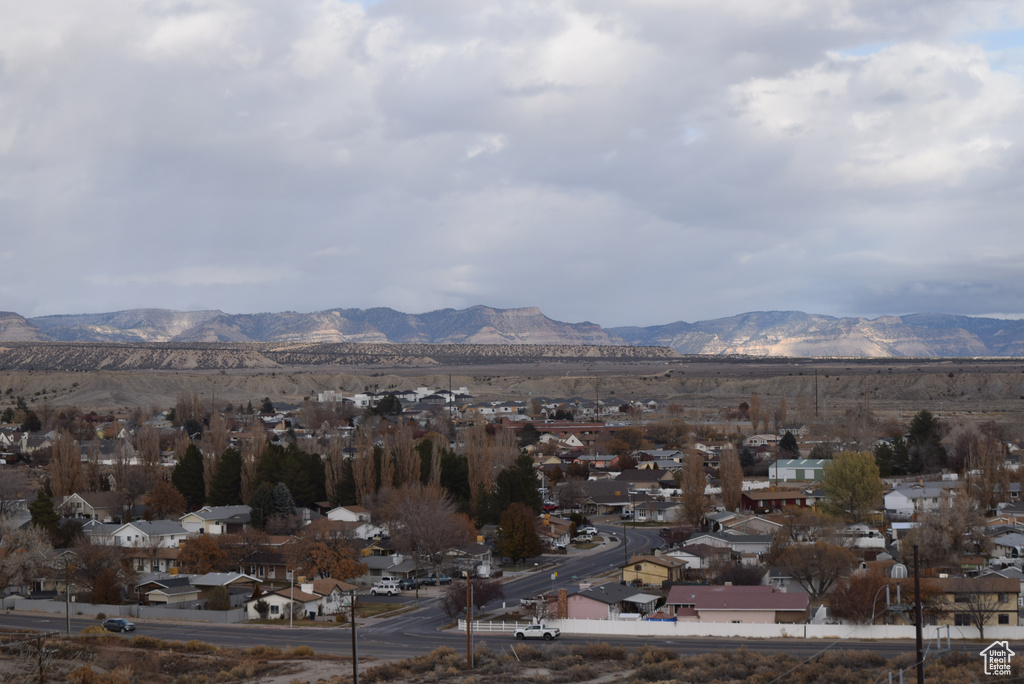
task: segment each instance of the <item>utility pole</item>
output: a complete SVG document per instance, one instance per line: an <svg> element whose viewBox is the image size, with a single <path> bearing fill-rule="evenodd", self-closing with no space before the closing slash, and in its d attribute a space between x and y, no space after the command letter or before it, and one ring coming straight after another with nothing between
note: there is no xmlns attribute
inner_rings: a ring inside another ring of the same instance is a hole
<svg viewBox="0 0 1024 684"><path fill-rule="evenodd" d="M472 669L473 665L472 656L472 638L471 634L472 606L472 587L469 572L466 570L467 600L467 605L466 609L467 613L466 627L467 639L467 669ZM440 584L440 579L437 583Z"/></svg>
<svg viewBox="0 0 1024 684"><path fill-rule="evenodd" d="M919 546L915 544L913 548L914 554L915 607L917 675L918 684L924 684L924 665L922 625L922 607L919 568Z"/></svg>
<svg viewBox="0 0 1024 684"><path fill-rule="evenodd" d="M351 628L352 636L353 679L353 684L359 684L358 671L357 635L356 634L355 589L350 591Z"/></svg>

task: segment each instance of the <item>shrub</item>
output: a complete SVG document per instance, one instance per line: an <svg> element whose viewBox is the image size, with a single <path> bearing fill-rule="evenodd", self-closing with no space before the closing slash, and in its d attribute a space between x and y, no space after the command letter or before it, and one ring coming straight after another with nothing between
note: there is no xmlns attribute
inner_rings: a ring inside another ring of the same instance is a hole
<svg viewBox="0 0 1024 684"><path fill-rule="evenodd" d="M306 645L302 645L292 649L290 655L294 657L315 656L315 651L310 646Z"/></svg>
<svg viewBox="0 0 1024 684"><path fill-rule="evenodd" d="M106 630L100 625L91 625L81 630L80 634L87 635L92 635L96 634L101 635L107 634Z"/></svg>
<svg viewBox="0 0 1024 684"><path fill-rule="evenodd" d="M251 648L243 652L247 655L255 657L275 657L280 655L281 653L280 649L273 646L259 645Z"/></svg>
<svg viewBox="0 0 1024 684"><path fill-rule="evenodd" d="M105 613L103 612L98 612L95 617L96 620L105 620L107 617Z"/></svg>
<svg viewBox="0 0 1024 684"><path fill-rule="evenodd" d="M207 652L216 650L216 647L209 643L197 640L191 640L184 643L183 650L190 652Z"/></svg>

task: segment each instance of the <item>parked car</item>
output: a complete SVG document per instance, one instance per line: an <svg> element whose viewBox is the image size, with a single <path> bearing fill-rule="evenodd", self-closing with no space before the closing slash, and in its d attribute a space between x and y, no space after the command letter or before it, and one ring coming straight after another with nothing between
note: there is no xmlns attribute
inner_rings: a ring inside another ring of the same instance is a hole
<svg viewBox="0 0 1024 684"><path fill-rule="evenodd" d="M442 574L440 577L433 578L438 584L443 585L450 585L453 581L451 577Z"/></svg>
<svg viewBox="0 0 1024 684"><path fill-rule="evenodd" d="M596 527L590 526L584 526L577 530L578 534L593 535L597 535L598 531Z"/></svg>
<svg viewBox="0 0 1024 684"><path fill-rule="evenodd" d="M620 514L619 518L625 520L629 520L633 519L633 512L631 511L624 511Z"/></svg>
<svg viewBox="0 0 1024 684"><path fill-rule="evenodd" d="M545 502L542 506L542 511L546 512L550 512L554 511L558 509L558 505L553 502Z"/></svg>
<svg viewBox="0 0 1024 684"><path fill-rule="evenodd" d="M398 583L399 588L403 590L413 590L425 584L424 578L403 578Z"/></svg>
<svg viewBox="0 0 1024 684"><path fill-rule="evenodd" d="M521 628L515 630L514 634L516 639L537 638L541 638L546 640L550 640L560 636L560 629L556 628L548 627L542 624L537 624Z"/></svg>
<svg viewBox="0 0 1024 684"><path fill-rule="evenodd" d="M122 618L110 618L103 621L102 626L107 630L113 632L126 632L135 631L136 627L134 623Z"/></svg>
<svg viewBox="0 0 1024 684"><path fill-rule="evenodd" d="M402 591L398 583L392 582L382 582L374 585L370 590L370 594L374 596L381 595L391 596L400 594Z"/></svg>
<svg viewBox="0 0 1024 684"><path fill-rule="evenodd" d="M593 536L589 534L582 534L572 539L573 543L579 544L580 543L588 543L593 541Z"/></svg>

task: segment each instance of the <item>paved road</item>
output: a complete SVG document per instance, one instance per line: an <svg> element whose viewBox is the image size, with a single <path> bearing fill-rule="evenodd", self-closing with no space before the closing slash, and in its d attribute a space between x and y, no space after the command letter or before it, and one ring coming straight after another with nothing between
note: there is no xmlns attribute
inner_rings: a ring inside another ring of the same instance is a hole
<svg viewBox="0 0 1024 684"><path fill-rule="evenodd" d="M572 551L566 556L546 556L538 560L538 570L516 575L503 583L508 606L517 605L519 600L559 588L574 586L583 578L599 576L618 568L626 554L643 553L662 543L655 528L626 528L627 548L621 543L622 526L599 523L598 527L606 541L597 548L586 551ZM348 627L290 628L286 626L218 625L140 620L138 633L169 640L201 640L220 646L246 648L261 643L284 649L306 644L318 652L351 655L351 633ZM463 652L466 646L466 633L440 629L450 621L440 608L435 589L419 597L419 609L389 619L360 621L357 630L359 657L369 659L392 659L424 654L443 644ZM829 647L831 642L810 640L701 639L697 638L652 640L648 638L563 636L558 642L570 644L601 641L632 647L644 644L654 644L673 649L686 656L721 650L734 650L742 646L763 652L809 656ZM0 615L0 627L65 632L65 616L5 612ZM915 651L913 641L868 642L844 641L832 648L867 650L888 657ZM512 642L509 634L476 634L473 642L500 651ZM411 593L398 597L377 597L377 601L415 605L416 599ZM89 618L72 617L72 634L98 622ZM976 652L976 644L954 644L953 649ZM484 610L495 610L499 606L491 605ZM553 643L542 647L558 647Z"/></svg>

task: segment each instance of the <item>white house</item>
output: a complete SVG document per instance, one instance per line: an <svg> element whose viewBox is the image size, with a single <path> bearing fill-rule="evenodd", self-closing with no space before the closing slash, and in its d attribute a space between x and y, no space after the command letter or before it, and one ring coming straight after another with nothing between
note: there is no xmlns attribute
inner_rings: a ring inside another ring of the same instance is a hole
<svg viewBox="0 0 1024 684"><path fill-rule="evenodd" d="M125 547L152 547L169 548L176 547L188 537L188 532L179 524L173 521L164 520L145 521L141 520L123 524L116 528L109 536L109 542L115 545Z"/></svg>

